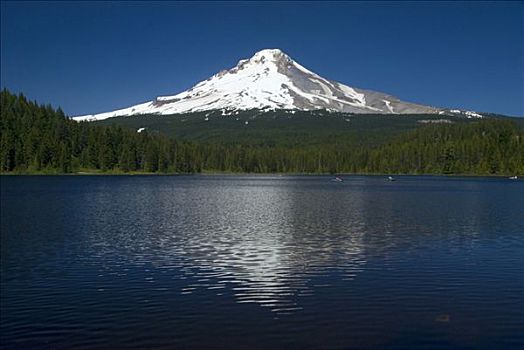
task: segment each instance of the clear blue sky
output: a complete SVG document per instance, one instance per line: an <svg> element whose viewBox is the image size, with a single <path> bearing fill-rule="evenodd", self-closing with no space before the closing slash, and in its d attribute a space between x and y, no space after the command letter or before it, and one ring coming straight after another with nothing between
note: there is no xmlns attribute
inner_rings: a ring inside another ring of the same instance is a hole
<svg viewBox="0 0 524 350"><path fill-rule="evenodd" d="M239 59L248 57L262 48L280 48L304 66L323 76L349 85L393 94L404 100L441 107L452 107L522 116L524 111L524 2L368 2L173 2L1 2L1 86L16 92L22 92L32 99L62 107L70 115L88 114L112 110L150 100L156 96L177 93L221 70L234 66Z"/></svg>

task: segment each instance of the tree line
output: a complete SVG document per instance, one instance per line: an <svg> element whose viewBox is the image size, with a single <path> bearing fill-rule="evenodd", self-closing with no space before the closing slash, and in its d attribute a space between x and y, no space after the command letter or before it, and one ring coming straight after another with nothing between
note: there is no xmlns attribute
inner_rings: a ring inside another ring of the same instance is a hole
<svg viewBox="0 0 524 350"><path fill-rule="evenodd" d="M380 145L350 144L327 139L320 144L287 146L234 144L217 142L201 142L178 140L153 132L144 131L140 133L121 126L99 126L84 122L76 122L66 117L60 108L56 109L30 101L21 94L15 96L5 89L1 92L0 147L0 172L5 173L53 173L98 172L193 173L206 172L289 173L355 173L454 174L503 175L524 173L524 130L510 121L501 119L487 119L472 123L445 124L423 126L395 137Z"/></svg>

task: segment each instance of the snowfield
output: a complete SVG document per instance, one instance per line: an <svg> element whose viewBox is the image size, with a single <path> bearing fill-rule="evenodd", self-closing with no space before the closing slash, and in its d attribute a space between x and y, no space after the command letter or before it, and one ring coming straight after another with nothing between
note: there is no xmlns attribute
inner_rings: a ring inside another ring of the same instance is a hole
<svg viewBox="0 0 524 350"><path fill-rule="evenodd" d="M155 100L126 108L104 113L74 117L78 121L93 121L114 117L147 114L165 115L212 110L222 110L224 115L231 115L233 111L254 109L267 110L323 110L352 113L375 113L394 114L417 113L443 113L442 109L435 108L401 101L395 97L377 92L353 88L340 83L328 80L300 65L279 49L265 49L254 54L251 58L240 60L235 67L218 73L187 90L173 96L159 96ZM465 112L467 117L482 117L474 112Z"/></svg>

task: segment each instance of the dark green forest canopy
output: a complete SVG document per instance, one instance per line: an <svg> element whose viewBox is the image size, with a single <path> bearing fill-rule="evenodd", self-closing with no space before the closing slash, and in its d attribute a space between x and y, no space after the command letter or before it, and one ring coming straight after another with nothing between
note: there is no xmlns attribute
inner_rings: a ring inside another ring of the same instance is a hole
<svg viewBox="0 0 524 350"><path fill-rule="evenodd" d="M29 101L22 95L14 95L4 89L1 93L1 137L0 170L4 173L144 172L173 173L217 172L356 173L513 175L524 173L524 129L522 119L493 116L481 120L435 115L351 115L321 111L311 112L272 112L248 111L223 116L221 111L195 113L172 116L143 116L112 118L95 123L79 122L68 119L61 110ZM144 132L136 133L138 128L145 128Z"/></svg>
<svg viewBox="0 0 524 350"><path fill-rule="evenodd" d="M432 114L420 115L396 115L372 114L358 115L343 113L332 113L325 111L267 111L252 110L233 112L224 116L222 111L200 112L172 115L143 115L124 117L115 117L93 122L97 125L120 125L135 129L145 128L151 132L157 132L173 138L202 142L218 142L228 144L236 144L260 146L307 146L317 144L323 145L333 143L349 145L362 144L373 146L385 143L401 133L432 123L470 123L478 120L459 117L452 117ZM521 122L524 127L524 119L512 118L516 122Z"/></svg>

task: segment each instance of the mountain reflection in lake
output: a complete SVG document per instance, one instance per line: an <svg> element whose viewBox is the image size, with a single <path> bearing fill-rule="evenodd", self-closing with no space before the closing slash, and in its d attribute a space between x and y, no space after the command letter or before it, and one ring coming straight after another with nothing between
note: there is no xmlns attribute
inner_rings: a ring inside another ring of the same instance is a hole
<svg viewBox="0 0 524 350"><path fill-rule="evenodd" d="M401 177L391 183L380 177L347 177L344 182L331 182L329 177L226 176L146 177L30 177L2 178L2 345L8 348L24 347L139 348L275 348L381 348L417 348L428 344L433 347L491 348L495 344L514 349L523 344L523 282L524 211L514 204L524 202L524 183L492 179Z"/></svg>
<svg viewBox="0 0 524 350"><path fill-rule="evenodd" d="M340 270L343 279L352 279L360 270L365 261L365 254L362 242L364 231L361 194L357 191L348 196L337 187L328 192L320 185L305 190L293 184L294 179L249 178L237 185L235 179L225 178L215 181L204 181L197 187L190 185L163 187L150 193L131 191L143 199L136 204L132 197L120 204L108 212L107 207L114 200L108 191L100 191L94 201L85 200L91 207L80 210L87 216L78 218L81 225L91 226L88 248L103 259L122 259L122 263L139 264L146 261L158 268L176 269L178 278L187 281L180 289L181 294L189 294L199 287L222 295L224 288L230 288L239 303L257 303L277 313L288 313L301 309L299 300L301 296L312 294L313 287L329 286L329 282L313 285L312 276L321 276L331 269ZM124 225L115 227L115 216L129 218ZM111 226L111 235L106 231Z"/></svg>

